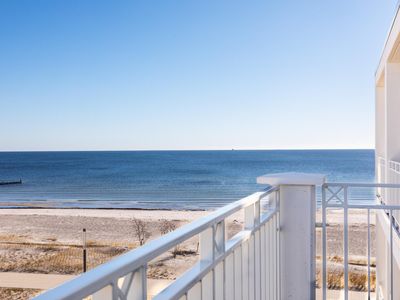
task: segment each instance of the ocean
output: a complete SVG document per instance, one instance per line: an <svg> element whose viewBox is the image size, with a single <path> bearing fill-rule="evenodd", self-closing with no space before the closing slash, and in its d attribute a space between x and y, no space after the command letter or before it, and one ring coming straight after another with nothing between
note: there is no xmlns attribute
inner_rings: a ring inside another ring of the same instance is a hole
<svg viewBox="0 0 400 300"><path fill-rule="evenodd" d="M131 208L154 209L212 209L248 195L266 187L256 184L256 177L264 174L283 172L306 172L327 174L329 182L374 182L374 150L257 150L251 151L231 150L229 151L120 151L66 152L0 152L0 181L23 179L21 185L0 185L0 207L59 207L82 208ZM372 189L352 193L352 201L372 201L374 193Z"/></svg>

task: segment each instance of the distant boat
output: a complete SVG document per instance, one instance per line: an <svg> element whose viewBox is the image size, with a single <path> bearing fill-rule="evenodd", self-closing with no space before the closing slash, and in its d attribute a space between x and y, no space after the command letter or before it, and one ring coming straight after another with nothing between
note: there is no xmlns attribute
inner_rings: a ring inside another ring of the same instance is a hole
<svg viewBox="0 0 400 300"><path fill-rule="evenodd" d="M0 185L5 185L18 184L22 184L22 180L20 178L19 180L11 181L0 181Z"/></svg>

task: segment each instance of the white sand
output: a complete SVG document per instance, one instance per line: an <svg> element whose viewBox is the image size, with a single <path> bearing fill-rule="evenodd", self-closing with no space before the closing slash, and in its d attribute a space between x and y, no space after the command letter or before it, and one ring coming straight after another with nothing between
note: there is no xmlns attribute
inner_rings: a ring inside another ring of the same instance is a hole
<svg viewBox="0 0 400 300"><path fill-rule="evenodd" d="M137 218L151 220L155 220L164 219L182 221L190 221L209 214L209 211L199 211L157 210L123 209L0 209L0 215L27 216L41 215L46 216L55 216L66 217L70 216L75 217L90 217L107 218L130 219L134 217Z"/></svg>

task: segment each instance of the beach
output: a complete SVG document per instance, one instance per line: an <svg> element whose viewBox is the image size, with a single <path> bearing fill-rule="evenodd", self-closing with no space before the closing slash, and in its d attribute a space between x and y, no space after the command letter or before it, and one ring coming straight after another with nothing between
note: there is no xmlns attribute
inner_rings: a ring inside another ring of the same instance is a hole
<svg viewBox="0 0 400 300"><path fill-rule="evenodd" d="M141 220L145 223L148 236L146 241L159 238L167 225L177 228L206 215L211 211L143 210L105 209L0 209L0 272L8 272L77 275L82 272L82 229L86 228L86 235L88 254L88 270L140 245L135 233L134 219ZM198 259L198 238L195 236L177 247L159 257L149 264L148 277L152 279L172 280L191 267ZM349 211L350 263L350 270L362 274L365 270L366 238L366 214L361 212ZM342 276L341 258L342 254L342 211L331 211L328 215L328 255L332 261L329 269L339 277ZM226 222L228 239L243 228L243 221L242 212L237 212ZM321 250L320 238L321 230L318 226L321 213L317 212L317 258L320 254ZM22 295L30 295L36 291L23 289L15 291L15 299L28 299ZM340 288L342 284L340 280L331 278L331 288ZM1 289L0 293L10 293L10 289ZM358 282L358 290L363 290L363 284ZM362 281L364 276L355 276ZM370 229L374 234L374 223Z"/></svg>
<svg viewBox="0 0 400 300"><path fill-rule="evenodd" d="M74 209L0 209L0 272L6 272L77 275L82 272L82 228L86 229L88 257L88 270L115 257L139 246L139 242L134 233L133 219L143 220L149 233L148 240L154 239L160 236L165 223L177 228L193 220L208 214L208 211L179 211L157 210L132 210ZM148 266L148 273L150 278L163 280L176 278L196 262L198 257L198 245L197 236L164 254ZM31 294L40 291L27 291L27 289L13 290L13 299L28 299ZM233 222L228 226L230 232L239 231L239 222ZM0 295L10 298L10 289L0 289Z"/></svg>

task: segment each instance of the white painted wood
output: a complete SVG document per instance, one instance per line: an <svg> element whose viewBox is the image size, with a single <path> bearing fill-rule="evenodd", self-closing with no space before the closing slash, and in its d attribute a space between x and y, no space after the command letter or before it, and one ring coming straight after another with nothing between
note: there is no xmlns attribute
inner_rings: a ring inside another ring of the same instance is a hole
<svg viewBox="0 0 400 300"><path fill-rule="evenodd" d="M291 185L322 185L326 180L326 175L320 174L301 173L297 172L285 172L287 173L268 174L261 176L257 177L257 183L260 184L273 185L271 186Z"/></svg>
<svg viewBox="0 0 400 300"><path fill-rule="evenodd" d="M280 233L281 245L281 274L282 278L281 283L281 299L315 299L315 270L314 266L315 254L315 208L316 204L315 193L315 186L289 185L283 185L280 191L280 221L282 229ZM273 281L275 288L279 286L278 282ZM274 266L274 276L276 280L276 266ZM275 252L273 257L277 257ZM277 291L273 293L276 295Z"/></svg>
<svg viewBox="0 0 400 300"><path fill-rule="evenodd" d="M112 286L110 285L107 286L101 289L92 295L92 300L108 300L112 299Z"/></svg>
<svg viewBox="0 0 400 300"><path fill-rule="evenodd" d="M377 299L400 299L400 289L397 283L400 277L399 259L400 255L400 251L392 251L392 249L400 249L400 240L398 234L391 234L398 229L390 223L392 211L400 210L400 205L389 205L377 203L375 204L357 204L346 201L346 196L350 188L359 188L361 187L368 188L371 184L345 183L328 183L323 185L323 205L324 209L328 208L343 209L344 227L348 224L348 219L347 209L352 209L363 210L368 213L371 211L375 211L376 221L375 232L377 241L373 244L376 246L376 285ZM338 188L345 189L345 193L339 198L344 202L327 202L328 197L325 196L328 190L331 197ZM380 184L373 184L374 186L389 189L400 189L400 184ZM348 294L349 299L353 299L351 293L344 288L344 299L346 299L346 294ZM391 161L389 165L394 172L397 168ZM323 265L326 265L327 257L323 253ZM367 242L368 254L370 247L370 241L368 238ZM323 299L326 299L326 288L323 292ZM326 243L326 238L321 242ZM396 196L397 192L391 194ZM346 262L346 252L344 257ZM370 223L368 216L368 225ZM324 220L322 225L326 224ZM371 295L374 293L365 293ZM393 291L393 297L390 295ZM367 238L370 236L369 231ZM393 290L390 289L393 285ZM369 267L367 271L369 273Z"/></svg>
<svg viewBox="0 0 400 300"><path fill-rule="evenodd" d="M249 300L254 300L255 298L255 245L254 234L250 237L249 244Z"/></svg>
<svg viewBox="0 0 400 300"><path fill-rule="evenodd" d="M234 285L235 295L234 300L242 300L242 272L243 274L242 267L242 246L239 246L234 252Z"/></svg>
<svg viewBox="0 0 400 300"><path fill-rule="evenodd" d="M385 86L377 86L375 92L375 98L376 96L375 103L375 148L376 154L375 152L376 157L386 157L386 115L385 108L386 110L385 90ZM378 182L382 182L378 176ZM379 162L377 159L376 161L377 165ZM376 174L378 174L378 170L376 170Z"/></svg>
<svg viewBox="0 0 400 300"><path fill-rule="evenodd" d="M265 292L266 296L264 297L268 300L270 298L269 295L269 259L270 261L269 254L269 222L265 224L265 282Z"/></svg>
<svg viewBox="0 0 400 300"><path fill-rule="evenodd" d="M214 229L215 228L211 227L202 232L199 237L200 249L200 260L203 262L207 262L212 263L214 259Z"/></svg>
<svg viewBox="0 0 400 300"><path fill-rule="evenodd" d="M249 298L249 241L247 241L242 244L242 280L243 284L242 287L243 296L243 300L248 300Z"/></svg>
<svg viewBox="0 0 400 300"><path fill-rule="evenodd" d="M129 291L127 299L132 300L147 300L147 282L146 269L145 267L141 267L140 269L135 272L134 271L131 287Z"/></svg>
<svg viewBox="0 0 400 300"><path fill-rule="evenodd" d="M187 300L202 300L201 295L201 284L202 283L198 282L187 292Z"/></svg>
<svg viewBox="0 0 400 300"><path fill-rule="evenodd" d="M254 223L255 225L259 225L260 223L260 214L261 212L260 201L258 201L254 203Z"/></svg>
<svg viewBox="0 0 400 300"><path fill-rule="evenodd" d="M273 237L272 233L273 231L272 222L268 222L268 258L269 262L268 269L268 285L269 295L269 299L273 300L273 262L274 258L273 257Z"/></svg>
<svg viewBox="0 0 400 300"><path fill-rule="evenodd" d="M202 300L213 300L214 298L214 285L213 271L211 271L202 279L201 283L202 287Z"/></svg>
<svg viewBox="0 0 400 300"><path fill-rule="evenodd" d="M214 270L214 282L215 296L215 300L224 299L224 263L223 261L219 263L218 263Z"/></svg>
<svg viewBox="0 0 400 300"><path fill-rule="evenodd" d="M254 227L255 223L255 205L253 204L251 204L244 209L244 215L245 229L251 229Z"/></svg>
<svg viewBox="0 0 400 300"><path fill-rule="evenodd" d="M132 272L123 277L119 278L119 279L117 282L118 287L127 298L127 300L131 300L131 298L128 298L134 293L131 293L132 284L133 280L133 276L134 276L133 272Z"/></svg>
<svg viewBox="0 0 400 300"><path fill-rule="evenodd" d="M314 260L313 256L315 244L314 238L315 214L315 185L325 182L325 176L320 174L314 174L290 173L288 174L274 174L260 177L258 181L260 183L275 184L273 183L281 184L280 203L281 222L283 230L280 234L281 240L285 239L280 248L277 236L277 220L274 216L273 226L270 230L269 244L270 258L271 256L269 277L270 285L270 298L275 299L280 295L282 299L290 299L293 297L297 299L314 299L314 279L315 269L313 268ZM279 271L282 261L286 267ZM281 252L282 256L278 254L278 248ZM302 251L292 251L300 248ZM282 281L277 279L282 275ZM286 191L285 196L281 191ZM282 221L282 215L285 217Z"/></svg>
<svg viewBox="0 0 400 300"><path fill-rule="evenodd" d="M221 208L200 219L183 226L172 232L157 239L150 241L145 245L127 253L82 275L42 294L37 297L38 300L52 300L61 298L67 300L82 299L94 294L99 298L105 291L97 291L111 282L119 282L119 279L136 270L177 245L195 236L200 234L200 261L193 267L153 298L158 300L171 299L178 299L182 297L200 281L215 267L217 274L221 269L222 279L220 286L224 292L224 267L218 266L227 256L243 243L248 243L249 235L259 228L255 217L259 215L257 206L261 198L278 191L279 187L273 187L264 191L258 192ZM230 249L226 249L223 225L226 218L244 208L248 217L247 229L237 234L234 239L229 241ZM144 271L142 277L136 276L131 289L130 298L140 299L146 296L146 280ZM248 248L242 257L241 266L246 265L247 269L246 277L242 276L248 291L249 280L248 275ZM218 258L214 255L216 250L221 254ZM219 244L218 250L215 249L216 239ZM263 216L263 223L269 220ZM268 215L277 213L276 209ZM247 294L243 299L249 299ZM105 297L110 299L113 295Z"/></svg>
<svg viewBox="0 0 400 300"><path fill-rule="evenodd" d="M386 109L385 107L386 115L385 117L386 121L386 147L387 149L386 160L393 160L400 161L400 135L398 130L400 127L400 120L399 116L400 112L400 67L400 63L387 63L386 67L385 78L385 95Z"/></svg>
<svg viewBox="0 0 400 300"><path fill-rule="evenodd" d="M226 257L224 265L225 265L225 299L230 299L234 300L235 298L235 294L234 296L235 291L234 280L234 255L233 253L229 255Z"/></svg>
<svg viewBox="0 0 400 300"><path fill-rule="evenodd" d="M382 84L382 78L384 78L385 68L386 64L389 60L394 58L392 57L398 50L399 37L400 29L400 25L399 4L397 7L396 14L394 18L388 35L385 44L385 46L380 59L379 65L376 72L375 77L376 84L378 85Z"/></svg>
<svg viewBox="0 0 400 300"><path fill-rule="evenodd" d="M225 223L223 220L215 225L215 235L214 239L215 243L215 250L214 257L217 257L225 252Z"/></svg>
<svg viewBox="0 0 400 300"><path fill-rule="evenodd" d="M267 261L266 254L266 225L262 225L260 229L260 269L261 267L260 276L260 285L261 291L260 296L262 300L266 300L266 287L267 289L266 280L266 259Z"/></svg>
<svg viewBox="0 0 400 300"><path fill-rule="evenodd" d="M273 299L277 299L277 293L278 295L277 286L277 254L276 249L277 251L276 244L276 221L275 216L274 216L271 221L271 235L272 243L271 241L272 251L272 256L271 254L272 260L272 267L271 271L272 275L272 289Z"/></svg>
<svg viewBox="0 0 400 300"><path fill-rule="evenodd" d="M255 290L255 299L257 300L261 300L261 257L260 230L259 230L254 233L254 244L255 250L254 248L255 256L255 278L254 282Z"/></svg>
<svg viewBox="0 0 400 300"><path fill-rule="evenodd" d="M275 246L277 250L277 259L276 257L277 265L277 282L278 280L277 289L278 287L277 294L277 299L281 299L281 290L282 292L281 283L281 248L280 229L281 231L280 224L281 226L280 219L280 215L279 211L278 211L275 217L276 221L276 227L275 236L276 244ZM313 255L314 263L315 264L316 254L315 256L315 252ZM278 205L279 207L279 195L277 195L277 197ZM314 264L313 268L315 268ZM314 274L315 276L315 271Z"/></svg>

